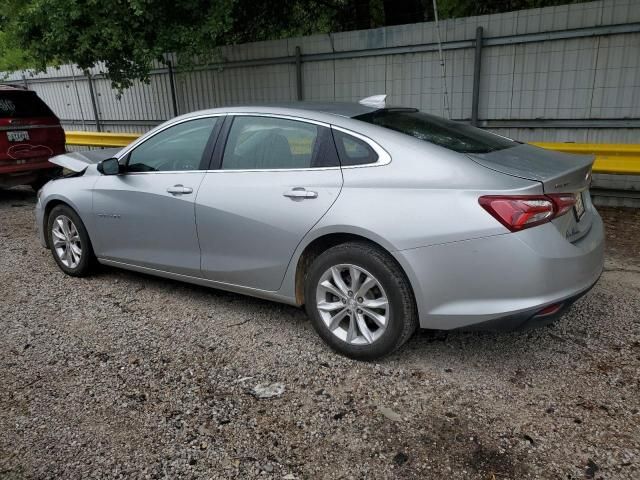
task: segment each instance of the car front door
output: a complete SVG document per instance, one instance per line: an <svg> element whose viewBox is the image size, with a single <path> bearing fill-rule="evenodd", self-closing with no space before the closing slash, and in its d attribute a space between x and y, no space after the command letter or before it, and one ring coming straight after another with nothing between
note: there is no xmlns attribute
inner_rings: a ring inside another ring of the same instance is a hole
<svg viewBox="0 0 640 480"><path fill-rule="evenodd" d="M342 176L329 126L299 119L262 115L229 115L221 137L226 135L226 146L213 156L219 168L206 173L196 200L196 219L202 255L203 276L214 281L272 291L279 289L289 262L296 247L304 236L321 218L336 200L342 187Z"/></svg>
<svg viewBox="0 0 640 480"><path fill-rule="evenodd" d="M97 256L114 261L192 276L200 276L200 253L195 221L194 201L210 159L216 135L219 131L218 122L222 123L222 117L206 117L185 121L171 126L159 132L138 145L121 160L123 173L116 175L104 175L97 180L93 195L93 210L96 233L94 241Z"/></svg>

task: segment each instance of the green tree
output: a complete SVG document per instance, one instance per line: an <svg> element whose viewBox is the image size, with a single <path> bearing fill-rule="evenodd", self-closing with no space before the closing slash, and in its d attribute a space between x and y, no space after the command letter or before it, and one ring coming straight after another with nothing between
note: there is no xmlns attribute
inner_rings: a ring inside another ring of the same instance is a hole
<svg viewBox="0 0 640 480"><path fill-rule="evenodd" d="M222 45L310 34L419 22L433 19L433 0L138 0L0 0L0 32L0 71L27 68L43 69L47 66L72 63L85 70L100 62L106 66L105 72L118 90L129 87L134 80L147 81L153 61L163 61L163 54L170 52L178 54L181 65L187 65L195 58L206 60L214 56L217 47ZM570 0L437 0L441 17L464 16L560 3L566 3Z"/></svg>

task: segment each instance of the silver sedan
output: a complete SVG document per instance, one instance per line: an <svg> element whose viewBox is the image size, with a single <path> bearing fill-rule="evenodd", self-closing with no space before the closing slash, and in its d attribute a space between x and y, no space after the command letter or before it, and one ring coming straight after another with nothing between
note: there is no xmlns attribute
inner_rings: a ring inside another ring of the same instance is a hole
<svg viewBox="0 0 640 480"><path fill-rule="evenodd" d="M374 99L356 104L300 104L278 107L235 107L196 112L170 120L118 152L101 151L60 155L51 160L71 173L42 187L38 195L36 214L40 238L64 273L84 277L99 263L306 307L317 333L336 351L357 359L374 359L397 349L418 329L516 328L549 323L596 282L603 268L603 224L589 197L592 158L548 151L409 108L389 108Z"/></svg>

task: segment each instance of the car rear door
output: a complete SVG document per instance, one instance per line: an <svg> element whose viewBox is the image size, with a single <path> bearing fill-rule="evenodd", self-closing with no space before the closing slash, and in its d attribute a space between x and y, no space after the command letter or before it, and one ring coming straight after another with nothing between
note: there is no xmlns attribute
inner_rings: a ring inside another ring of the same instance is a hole
<svg viewBox="0 0 640 480"><path fill-rule="evenodd" d="M113 261L191 276L200 276L200 252L195 222L194 203L198 189L204 177L204 164L208 165L221 122L221 117L210 117L186 120L160 131L137 146L120 161L125 165L120 175L101 175L94 186L93 199L93 221L95 233L92 238L97 256Z"/></svg>
<svg viewBox="0 0 640 480"><path fill-rule="evenodd" d="M222 134L226 136L226 142L219 141L221 148L214 154L215 168L207 172L198 193L196 204L196 221L202 256L202 271L205 278L220 282L271 291L279 289L289 262L295 249L304 236L321 218L336 200L342 187L342 176L329 125L302 119L279 116L248 115L229 115Z"/></svg>

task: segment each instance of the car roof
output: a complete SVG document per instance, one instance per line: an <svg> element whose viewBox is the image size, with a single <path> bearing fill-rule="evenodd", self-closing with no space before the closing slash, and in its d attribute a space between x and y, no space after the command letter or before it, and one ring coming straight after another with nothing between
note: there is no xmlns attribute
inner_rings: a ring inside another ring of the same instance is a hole
<svg viewBox="0 0 640 480"><path fill-rule="evenodd" d="M0 84L0 90L3 91L13 91L28 92L32 92L21 86L12 85L8 84Z"/></svg>
<svg viewBox="0 0 640 480"><path fill-rule="evenodd" d="M209 114L255 114L266 115L270 114L288 116L331 124L348 128L363 125L356 117L369 113L390 110L407 110L416 111L412 108L400 107L377 107L365 105L358 103L336 102L291 102L275 104L261 104L221 107L191 112L180 116L171 121L177 121Z"/></svg>
<svg viewBox="0 0 640 480"><path fill-rule="evenodd" d="M266 105L264 107L269 107L289 108L299 110L319 112L342 116L343 117L352 118L361 115L373 112L379 109L374 107L352 102L320 102L301 101L297 102L293 102L280 104Z"/></svg>

